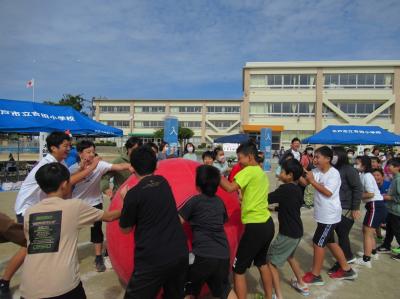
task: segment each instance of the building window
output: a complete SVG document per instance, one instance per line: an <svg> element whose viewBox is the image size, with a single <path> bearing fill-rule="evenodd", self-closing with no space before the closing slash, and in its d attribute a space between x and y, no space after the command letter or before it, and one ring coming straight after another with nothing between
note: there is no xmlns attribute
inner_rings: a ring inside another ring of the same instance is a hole
<svg viewBox="0 0 400 299"><path fill-rule="evenodd" d="M100 112L103 113L130 113L130 106L100 106Z"/></svg>
<svg viewBox="0 0 400 299"><path fill-rule="evenodd" d="M302 89L315 88L315 75L311 74L269 74L267 75L250 75L250 87L256 87L278 89L285 89L298 88Z"/></svg>
<svg viewBox="0 0 400 299"><path fill-rule="evenodd" d="M119 121L113 120L111 121L106 121L106 125L113 126L113 127L128 128L130 127L130 121Z"/></svg>
<svg viewBox="0 0 400 299"><path fill-rule="evenodd" d="M220 129L224 129L229 128L235 123L238 121L232 120L213 120L209 122L214 125L216 127ZM209 125L208 127L210 127Z"/></svg>
<svg viewBox="0 0 400 299"><path fill-rule="evenodd" d="M136 128L163 128L164 124L164 122L162 121L135 121L135 123L134 123Z"/></svg>
<svg viewBox="0 0 400 299"><path fill-rule="evenodd" d="M172 106L170 109L171 113L201 113L202 106Z"/></svg>
<svg viewBox="0 0 400 299"><path fill-rule="evenodd" d="M294 102L266 102L262 103L250 103L250 115L255 115L259 114L278 117L291 117L296 116L309 117L313 117L315 114L315 103L309 102L300 102L302 103L297 102L293 103Z"/></svg>
<svg viewBox="0 0 400 299"><path fill-rule="evenodd" d="M392 74L384 74L364 73L360 74L348 73L343 73L339 74L324 74L325 80L324 87L329 89L342 88L351 88L374 89L388 89L392 88Z"/></svg>
<svg viewBox="0 0 400 299"><path fill-rule="evenodd" d="M179 123L180 127L191 128L201 128L201 121L180 121Z"/></svg>
<svg viewBox="0 0 400 299"><path fill-rule="evenodd" d="M383 105L383 102L378 102L364 101L366 102L358 101L334 101L333 104L338 107L338 108L349 116L355 118L364 118ZM392 109L393 108L389 107L379 114L379 117L391 117L392 113Z"/></svg>
<svg viewBox="0 0 400 299"><path fill-rule="evenodd" d="M135 113L165 113L165 106L135 106Z"/></svg>
<svg viewBox="0 0 400 299"><path fill-rule="evenodd" d="M218 113L231 114L235 114L240 113L240 106L207 106L207 113Z"/></svg>

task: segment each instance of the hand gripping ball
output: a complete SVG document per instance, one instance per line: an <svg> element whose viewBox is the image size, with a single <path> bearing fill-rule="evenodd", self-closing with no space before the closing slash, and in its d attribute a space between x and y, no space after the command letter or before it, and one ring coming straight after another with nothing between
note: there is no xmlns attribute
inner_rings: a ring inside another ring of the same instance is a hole
<svg viewBox="0 0 400 299"><path fill-rule="evenodd" d="M195 184L196 169L200 164L196 162L189 160L177 158L159 161L155 175L162 175L169 183L172 189L175 199L177 207L181 206L190 198L198 193ZM134 268L134 240L133 233L126 235L120 231L118 220L107 224L107 232L106 230L108 251L113 267L120 279L126 284L130 278ZM224 201L228 216L228 221L224 226L230 247L231 264L235 256L240 238L243 231L243 226L241 222L239 200L236 192L229 193L219 188L217 194ZM122 209L123 201L118 191L113 198L109 210ZM184 229L188 239L189 249L191 251L191 244L192 234L190 229L190 225L185 223ZM133 175L123 184L133 188L137 183L137 178Z"/></svg>

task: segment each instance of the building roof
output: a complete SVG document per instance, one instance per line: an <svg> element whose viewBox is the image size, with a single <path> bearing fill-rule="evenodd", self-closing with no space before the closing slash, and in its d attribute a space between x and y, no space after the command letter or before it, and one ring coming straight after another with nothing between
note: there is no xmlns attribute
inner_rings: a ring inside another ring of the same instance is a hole
<svg viewBox="0 0 400 299"><path fill-rule="evenodd" d="M247 62L244 67L244 69L255 68L302 68L313 67L311 68L320 67L387 67L400 66L400 60L356 60L352 61L294 61L272 62Z"/></svg>
<svg viewBox="0 0 400 299"><path fill-rule="evenodd" d="M210 99L196 99L190 98L191 99L179 98L174 99L166 98L152 99L154 98L140 99L135 98L127 99L119 99L99 98L95 98L94 101L123 101L144 102L167 102L165 101L173 102L203 102L201 101L210 102L219 102L217 101L225 102L230 102L228 101L236 102L240 102L244 100L241 98L229 99L231 98Z"/></svg>

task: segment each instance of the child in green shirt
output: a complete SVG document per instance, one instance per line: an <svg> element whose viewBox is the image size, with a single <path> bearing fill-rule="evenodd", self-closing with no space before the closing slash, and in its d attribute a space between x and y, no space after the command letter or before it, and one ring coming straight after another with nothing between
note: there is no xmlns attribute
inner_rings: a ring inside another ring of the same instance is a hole
<svg viewBox="0 0 400 299"><path fill-rule="evenodd" d="M247 287L245 275L246 269L250 267L253 262L258 268L262 280L266 298L272 298L272 282L271 273L267 263L267 252L270 244L274 236L274 224L268 209L268 199L269 183L268 178L259 165L257 161L258 150L254 143L248 142L239 146L237 150L238 161L244 168L234 177L234 181L230 183L227 179L222 178L220 184L222 188L229 192L241 191L242 196L241 213L242 222L245 226L245 230L240 241L233 265L234 279L234 287L238 298L246 298L247 294Z"/></svg>

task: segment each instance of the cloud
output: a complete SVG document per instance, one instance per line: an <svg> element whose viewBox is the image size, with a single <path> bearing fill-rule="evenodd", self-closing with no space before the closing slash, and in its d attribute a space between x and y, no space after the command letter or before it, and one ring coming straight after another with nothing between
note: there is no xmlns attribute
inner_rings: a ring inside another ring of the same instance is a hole
<svg viewBox="0 0 400 299"><path fill-rule="evenodd" d="M399 59L400 47L399 1L346 0L328 1L295 0L273 1L249 0L199 0L153 1L148 0L88 1L21 0L17 1L1 1L0 6L0 63L2 70L0 77L0 98L29 98L31 92L24 88L25 81L34 77L37 83L36 95L43 100L58 98L64 93L83 93L88 98L101 95L111 98L165 98L184 97L191 98L210 97L214 98L241 97L241 78L243 65L248 61L370 59Z"/></svg>

